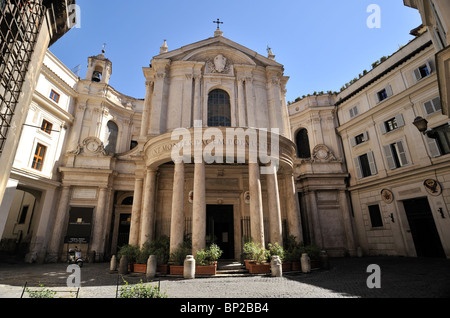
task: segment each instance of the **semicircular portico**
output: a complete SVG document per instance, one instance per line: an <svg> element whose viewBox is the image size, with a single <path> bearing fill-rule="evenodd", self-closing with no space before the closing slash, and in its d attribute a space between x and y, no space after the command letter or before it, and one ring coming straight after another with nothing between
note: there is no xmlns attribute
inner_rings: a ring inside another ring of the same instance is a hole
<svg viewBox="0 0 450 318"><path fill-rule="evenodd" d="M187 164L204 162L208 164L218 163L223 164L243 164L256 163L262 166L275 165L283 170L292 171L295 157L295 144L288 139L269 130L251 129L225 127L178 129L151 139L144 145L145 164L148 169L155 169L163 164L171 162L183 162Z"/></svg>

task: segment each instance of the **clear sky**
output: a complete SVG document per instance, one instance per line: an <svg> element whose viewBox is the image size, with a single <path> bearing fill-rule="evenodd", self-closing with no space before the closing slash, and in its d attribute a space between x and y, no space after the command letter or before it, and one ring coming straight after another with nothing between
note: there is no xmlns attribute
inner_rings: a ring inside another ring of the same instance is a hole
<svg viewBox="0 0 450 318"><path fill-rule="evenodd" d="M311 94L315 91L339 91L342 86L366 70L370 70L372 63L384 56L389 56L413 39L409 32L422 23L418 11L404 6L402 0L318 0L314 1L298 0L228 0L224 1L204 0L129 0L76 0L81 12L80 27L74 28L49 49L68 67L73 70L80 64L80 78L86 77L87 57L99 54L106 42L106 57L113 62L113 72L110 84L121 93L137 98L145 98L145 79L141 68L150 65L151 58L157 55L165 38L171 50L212 37L217 25L212 23L218 18L225 23L220 27L225 37L267 57L267 46L271 47L277 61L285 66L285 75L290 77L287 87L287 101L292 101L299 96ZM367 22L376 11L366 11L371 4L376 4L380 10L380 28L369 28Z"/></svg>

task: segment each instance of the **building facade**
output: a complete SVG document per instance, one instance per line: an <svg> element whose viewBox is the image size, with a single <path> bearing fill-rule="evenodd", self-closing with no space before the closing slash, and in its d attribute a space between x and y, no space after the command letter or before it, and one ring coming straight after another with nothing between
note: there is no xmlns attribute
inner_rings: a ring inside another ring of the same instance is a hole
<svg viewBox="0 0 450 318"><path fill-rule="evenodd" d="M91 261L105 261L125 244L138 246L162 236L169 236L172 252L188 237L192 240L193 253L215 241L224 252L223 258L240 259L244 242L249 239L261 244L280 243L290 236L305 243L317 245L331 256L386 255L450 257L450 167L448 161L450 143L448 119L443 110L433 34L425 26L415 29L416 38L339 93L315 94L288 105L285 99L287 77L271 50L266 57L228 39L217 29L213 37L170 51L165 41L160 52L144 70L146 98L138 99L122 94L109 85L114 65L103 53L89 58L86 79L79 79L50 53L46 55L14 163L11 180L18 180L11 195L2 237L3 246L17 247L17 241L23 241L28 261L53 262L65 259L68 248L76 244ZM426 118L434 133L422 133L413 125L418 117Z"/></svg>
<svg viewBox="0 0 450 318"><path fill-rule="evenodd" d="M350 192L354 209L354 218L359 243L365 252L372 255L380 254L414 256L448 256L450 251L449 228L450 224L448 182L449 174L449 132L448 117L442 114L442 110L434 56L435 52L430 31L421 30L416 38L337 96L336 103L340 125L337 130L342 139L347 160L347 167L350 175L348 191ZM435 139L421 133L413 124L415 120L419 116L428 120L430 126L436 128Z"/></svg>

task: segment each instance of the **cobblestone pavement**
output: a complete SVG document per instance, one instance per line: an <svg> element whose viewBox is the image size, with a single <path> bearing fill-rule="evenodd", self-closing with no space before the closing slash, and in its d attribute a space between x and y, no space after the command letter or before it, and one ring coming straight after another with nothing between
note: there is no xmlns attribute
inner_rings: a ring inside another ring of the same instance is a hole
<svg viewBox="0 0 450 318"><path fill-rule="evenodd" d="M157 277L154 282L159 281L161 291L165 292L169 299L212 299L216 298L237 299L246 298L253 299L282 298L286 299L305 298L450 298L450 260L442 259L428 259L393 257L365 257L354 258L330 259L330 268L326 270L316 270L309 273L284 273L283 277L272 277L265 275L238 277L224 277L198 278L190 280L173 277ZM21 298L24 283L38 288L40 284L53 290L62 291L68 290L66 283L71 272L66 272L67 264L0 264L0 298ZM109 262L99 264L86 264L81 270L81 286L78 298L115 298L119 276L117 272L111 273L109 269ZM366 270L371 263L380 266L380 288L368 288L367 281L372 272ZM145 279L145 275L129 274L123 277L128 283L133 284Z"/></svg>

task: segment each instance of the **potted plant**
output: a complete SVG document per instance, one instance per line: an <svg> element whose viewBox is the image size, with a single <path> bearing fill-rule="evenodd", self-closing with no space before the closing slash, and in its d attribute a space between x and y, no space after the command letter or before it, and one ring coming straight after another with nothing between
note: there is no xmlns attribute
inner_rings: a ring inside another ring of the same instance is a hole
<svg viewBox="0 0 450 318"><path fill-rule="evenodd" d="M191 255L192 253L192 248L191 241L187 239L185 239L183 243L176 249L171 253L170 252L169 261L169 268L170 274L175 275L183 275L184 267L184 259L185 261L187 255Z"/></svg>
<svg viewBox="0 0 450 318"><path fill-rule="evenodd" d="M219 259L223 252L219 247L219 246L215 244L211 244L208 248L198 251L195 256L196 264L196 274L203 275L215 275L217 270L217 260Z"/></svg>
<svg viewBox="0 0 450 318"><path fill-rule="evenodd" d="M254 249L254 254L255 262L249 262L248 265L248 269L251 274L255 274L270 273L270 263L267 263L268 252L265 248L258 244L257 244L253 247Z"/></svg>
<svg viewBox="0 0 450 318"><path fill-rule="evenodd" d="M273 256L279 256L280 259L282 263L282 270L285 271L290 271L291 269L291 263L290 261L286 261L286 254L282 246L277 243L271 244L273 243L269 243L268 246L268 253L270 261L271 261Z"/></svg>
<svg viewBox="0 0 450 318"><path fill-rule="evenodd" d="M298 242L296 241L296 237L291 235L284 241L285 253L285 261L291 263L291 271L300 271L301 267L300 260L302 253L304 253L304 247L303 242Z"/></svg>
<svg viewBox="0 0 450 318"><path fill-rule="evenodd" d="M136 258L136 262L133 265L133 272L138 273L146 273L147 269L147 261L149 256L148 251L149 250L141 249L137 254Z"/></svg>
<svg viewBox="0 0 450 318"><path fill-rule="evenodd" d="M314 245L308 245L304 247L304 252L307 253L310 259L311 269L315 269L320 268L320 254L321 250L318 246Z"/></svg>
<svg viewBox="0 0 450 318"><path fill-rule="evenodd" d="M248 241L244 244L243 249L242 257L246 268L248 269L250 264L256 262L256 252L258 248L257 244L251 241Z"/></svg>
<svg viewBox="0 0 450 318"><path fill-rule="evenodd" d="M168 236L161 236L153 241L149 241L145 242L143 246L141 251L142 255L142 258L146 263L150 255L155 255L157 259L157 269L156 271L164 275L169 273L169 267L168 263L170 254L170 240Z"/></svg>
<svg viewBox="0 0 450 318"><path fill-rule="evenodd" d="M127 244L121 247L120 248L118 252L118 259L120 260L122 256L127 256L128 264L128 270L132 272L134 269L134 265L136 262L137 257L139 253L139 247Z"/></svg>

